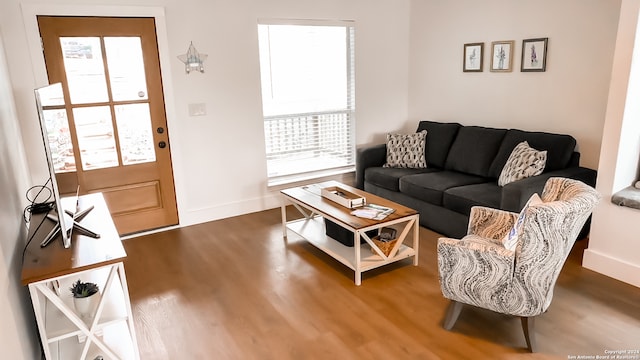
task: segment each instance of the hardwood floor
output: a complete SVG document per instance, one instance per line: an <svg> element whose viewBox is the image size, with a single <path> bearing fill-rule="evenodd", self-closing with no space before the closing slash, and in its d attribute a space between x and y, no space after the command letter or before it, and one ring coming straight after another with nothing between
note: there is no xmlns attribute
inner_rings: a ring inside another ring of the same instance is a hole
<svg viewBox="0 0 640 360"><path fill-rule="evenodd" d="M362 286L355 286L352 271L290 232L288 243L282 238L279 208L266 211L124 240L128 256L125 263L138 339L142 359L565 359L575 356L607 355L608 350L640 350L640 289L617 281L581 267L580 263L587 240L578 241L558 280L553 301L548 311L535 320L539 353L528 354L519 319L466 306L451 332L440 326L448 303L441 295L438 282L435 247L438 235L424 228L420 229L420 265L415 267L410 259L365 273Z"/></svg>

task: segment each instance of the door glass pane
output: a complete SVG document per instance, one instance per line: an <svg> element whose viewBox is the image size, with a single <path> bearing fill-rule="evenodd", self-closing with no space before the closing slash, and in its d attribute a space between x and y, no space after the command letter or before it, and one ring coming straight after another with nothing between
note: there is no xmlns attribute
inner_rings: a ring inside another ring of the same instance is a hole
<svg viewBox="0 0 640 360"><path fill-rule="evenodd" d="M74 108L73 113L82 163L83 170L87 170L118 166L118 157L116 149L115 141L110 109L108 106L92 107Z"/></svg>
<svg viewBox="0 0 640 360"><path fill-rule="evenodd" d="M67 78L70 95L71 104L82 104L108 101L108 97L106 81L100 41L100 37L60 37L63 55L65 70Z"/></svg>
<svg viewBox="0 0 640 360"><path fill-rule="evenodd" d="M76 167L73 151L73 145L71 139L66 111L63 109L56 109L52 110L43 110L42 114L44 116L51 153L55 172L59 173L75 171Z"/></svg>
<svg viewBox="0 0 640 360"><path fill-rule="evenodd" d="M134 104L115 106L116 119L123 164L128 165L148 162L152 162L156 160L149 105L146 103L142 104Z"/></svg>
<svg viewBox="0 0 640 360"><path fill-rule="evenodd" d="M104 37L106 55L113 100L116 101L139 100L147 99L147 89L141 42L140 37Z"/></svg>

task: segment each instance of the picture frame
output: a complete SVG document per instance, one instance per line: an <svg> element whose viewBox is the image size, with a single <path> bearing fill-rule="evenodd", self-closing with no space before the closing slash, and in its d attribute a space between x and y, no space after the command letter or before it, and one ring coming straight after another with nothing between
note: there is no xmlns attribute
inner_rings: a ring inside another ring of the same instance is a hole
<svg viewBox="0 0 640 360"><path fill-rule="evenodd" d="M515 41L511 40L506 41L496 41L492 42L491 49L491 63L490 72L512 72L513 53Z"/></svg>
<svg viewBox="0 0 640 360"><path fill-rule="evenodd" d="M524 39L522 45L521 72L542 72L546 71L546 62L548 42L548 38L534 38L532 39Z"/></svg>
<svg viewBox="0 0 640 360"><path fill-rule="evenodd" d="M484 43L468 43L464 44L463 57L463 72L483 72Z"/></svg>

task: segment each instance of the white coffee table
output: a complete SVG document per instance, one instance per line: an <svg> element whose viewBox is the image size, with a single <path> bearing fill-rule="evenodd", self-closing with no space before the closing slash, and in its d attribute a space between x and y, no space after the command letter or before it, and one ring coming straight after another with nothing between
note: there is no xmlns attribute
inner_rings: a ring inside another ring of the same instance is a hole
<svg viewBox="0 0 640 360"><path fill-rule="evenodd" d="M286 241L288 230L296 233L327 254L355 271L355 285L361 285L361 273L373 269L408 258L413 256L413 265L418 266L419 234L419 215L417 211L366 192L335 181L330 181L321 183L281 190L284 199L281 207L283 231L283 236ZM336 186L358 195L365 197L367 202L392 208L396 211L382 220L374 220L357 217L351 214L352 210L320 196L320 188ZM384 227L393 227L398 229L398 240L389 255L385 255L366 233L372 230L378 230ZM346 246L326 235L324 219L328 219L343 228L352 232L354 237L354 247ZM286 207L291 203L305 217L287 222Z"/></svg>

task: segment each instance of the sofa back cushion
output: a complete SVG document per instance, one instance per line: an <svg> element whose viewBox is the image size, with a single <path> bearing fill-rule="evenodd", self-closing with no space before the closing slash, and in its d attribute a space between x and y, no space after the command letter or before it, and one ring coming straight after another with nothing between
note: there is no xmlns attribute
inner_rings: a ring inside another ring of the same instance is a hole
<svg viewBox="0 0 640 360"><path fill-rule="evenodd" d="M510 129L506 134L491 166L489 176L493 178L498 178L511 153L516 146L523 141L527 141L529 146L539 151L547 151L547 158L544 172L546 172L563 169L569 166L576 145L576 141L571 135L555 134L540 132L529 132L520 130Z"/></svg>
<svg viewBox="0 0 640 360"><path fill-rule="evenodd" d="M463 126L459 130L449 152L445 165L445 169L457 171L465 173L484 177L488 177L490 172L490 168L499 149L507 130L475 126Z"/></svg>
<svg viewBox="0 0 640 360"><path fill-rule="evenodd" d="M441 169L445 167L445 163L451 146L461 125L457 123L445 123L430 121L421 121L418 126L417 133L423 130L427 130L426 145L426 153L427 167L436 167Z"/></svg>

